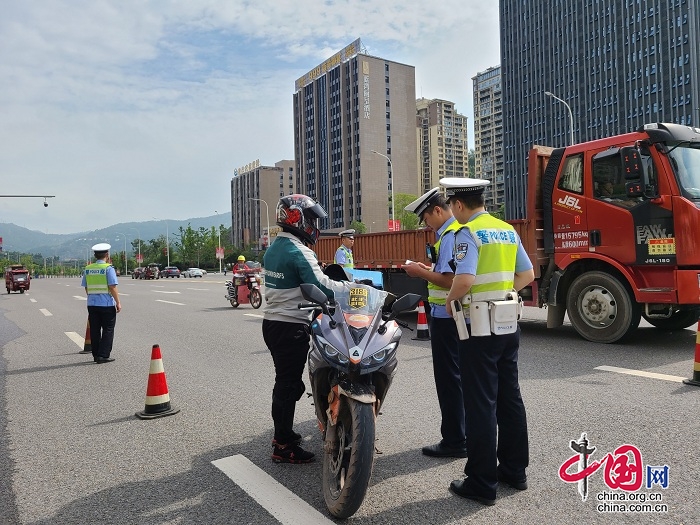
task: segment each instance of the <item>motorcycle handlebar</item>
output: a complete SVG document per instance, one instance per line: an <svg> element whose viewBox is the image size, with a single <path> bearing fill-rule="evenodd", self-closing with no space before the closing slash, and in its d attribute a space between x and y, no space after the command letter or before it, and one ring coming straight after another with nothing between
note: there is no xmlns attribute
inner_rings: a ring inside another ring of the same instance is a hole
<svg viewBox="0 0 700 525"><path fill-rule="evenodd" d="M319 305L318 305L314 303L299 303L298 305L298 309L312 309L319 308Z"/></svg>

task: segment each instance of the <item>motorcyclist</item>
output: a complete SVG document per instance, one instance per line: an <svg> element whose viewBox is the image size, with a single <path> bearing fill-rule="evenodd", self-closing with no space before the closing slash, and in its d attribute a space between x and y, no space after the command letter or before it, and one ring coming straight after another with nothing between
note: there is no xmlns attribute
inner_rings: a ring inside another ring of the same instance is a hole
<svg viewBox="0 0 700 525"><path fill-rule="evenodd" d="M324 291L329 298L333 298L335 291L343 290L344 284L332 280L322 273L315 254L308 246L315 244L319 234L317 219L328 217L322 206L306 195L292 194L280 199L276 211L276 223L283 229L264 254L264 272L266 289L264 319L262 325L263 338L272 356L275 369L275 381L272 394L272 417L274 424L272 461L288 463L307 463L313 460L314 454L300 447L302 436L293 430L295 406L305 389L302 377L310 345L309 324L312 312L298 309L298 304L303 301L299 286L303 283L312 283Z"/></svg>
<svg viewBox="0 0 700 525"><path fill-rule="evenodd" d="M246 264L246 260L244 255L239 255L237 259L237 263L235 264L233 269L234 273L242 273L244 274L250 272L252 269Z"/></svg>

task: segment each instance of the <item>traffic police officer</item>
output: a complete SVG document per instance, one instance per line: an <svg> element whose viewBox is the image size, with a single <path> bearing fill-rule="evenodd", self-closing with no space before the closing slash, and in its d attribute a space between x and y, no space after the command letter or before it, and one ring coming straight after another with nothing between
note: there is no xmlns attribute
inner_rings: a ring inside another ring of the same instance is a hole
<svg viewBox="0 0 700 525"><path fill-rule="evenodd" d="M106 262L111 245L104 243L99 243L92 247L96 261L86 266L82 279L82 286L86 289L87 299L88 318L90 327L91 347L95 363L106 363L114 361L110 356L112 348L117 313L121 311L121 305L117 288L118 282L115 269L112 265Z"/></svg>
<svg viewBox="0 0 700 525"><path fill-rule="evenodd" d="M341 246L337 249L334 260L334 263L341 265L343 268L351 270L354 269L354 262L352 250L352 246L354 245L354 239L355 229L348 229L339 233L342 242Z"/></svg>
<svg viewBox="0 0 700 525"><path fill-rule="evenodd" d="M497 482L501 481L518 490L526 490L526 470L529 460L526 414L519 387L517 365L520 329L516 327L514 333L473 337L460 342L461 373L466 415L469 425L467 433L467 447L469 455L464 471L467 478L451 482L450 490L460 496L488 505L495 504ZM452 315L451 300L460 300L468 312L467 294L471 294L471 301L496 301L504 299L509 291L522 289L534 279L533 267L517 234L510 225L485 212L483 192L488 180L443 177L439 183L444 186L454 217L467 226L456 232L454 254L455 276L447 298L447 312Z"/></svg>
<svg viewBox="0 0 700 525"><path fill-rule="evenodd" d="M437 240L431 251L432 267L419 262L408 262L402 267L409 276L422 278L428 281L428 301L430 305L430 327L433 368L437 395L441 413L441 429L442 440L434 445L423 447L421 452L425 455L439 457L466 457L465 416L459 360L459 340L455 323L447 313L445 305L448 292L452 284L454 274L448 263L452 257L454 242L454 232L462 226L455 219L437 186L409 204L405 209L416 214L420 222L424 222L435 232Z"/></svg>

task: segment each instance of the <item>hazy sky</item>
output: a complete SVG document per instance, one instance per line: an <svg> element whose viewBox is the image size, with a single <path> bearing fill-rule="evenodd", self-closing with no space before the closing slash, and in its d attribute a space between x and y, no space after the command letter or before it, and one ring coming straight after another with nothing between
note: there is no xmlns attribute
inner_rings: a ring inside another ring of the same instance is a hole
<svg viewBox="0 0 700 525"><path fill-rule="evenodd" d="M292 98L296 79L359 37L370 54L416 67L416 96L454 100L457 111L470 117L469 142L473 144L472 76L499 63L498 2L486 0L397 1L393 0L159 0L38 0L26 1L0 0L0 195L56 195L45 209L41 199L0 199L0 223L7 222L49 233L69 233L100 228L121 222L197 217L230 211L230 181L234 169L257 159L264 165L293 157Z"/></svg>

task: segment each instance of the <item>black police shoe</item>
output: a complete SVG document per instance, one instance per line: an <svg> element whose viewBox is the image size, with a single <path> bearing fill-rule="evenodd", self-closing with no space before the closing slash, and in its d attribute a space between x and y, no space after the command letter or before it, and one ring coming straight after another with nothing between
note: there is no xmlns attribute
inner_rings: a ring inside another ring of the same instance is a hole
<svg viewBox="0 0 700 525"><path fill-rule="evenodd" d="M469 486L467 479L462 480L455 480L450 483L450 491L459 496L468 499L479 502L484 505L491 506L495 505L496 501L495 499L485 497L478 494Z"/></svg>
<svg viewBox="0 0 700 525"><path fill-rule="evenodd" d="M467 451L466 447L454 447L448 446L440 442L440 443L422 448L422 454L427 456L436 457L442 457L467 458Z"/></svg>

